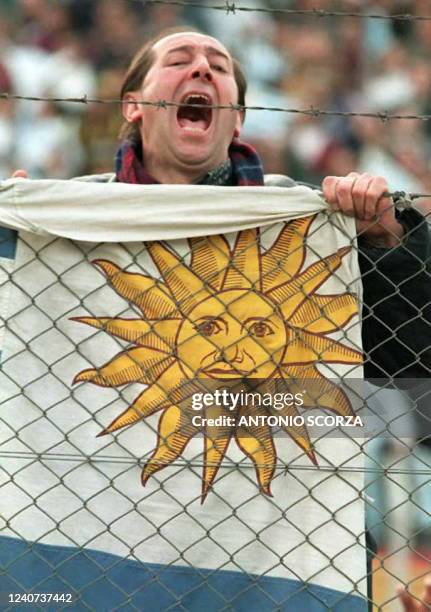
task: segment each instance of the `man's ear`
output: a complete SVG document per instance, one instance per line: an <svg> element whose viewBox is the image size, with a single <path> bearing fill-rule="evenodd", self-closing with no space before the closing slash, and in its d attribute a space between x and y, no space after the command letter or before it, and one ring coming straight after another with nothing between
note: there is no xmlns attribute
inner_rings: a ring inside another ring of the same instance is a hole
<svg viewBox="0 0 431 612"><path fill-rule="evenodd" d="M238 138L240 134L242 127L244 119L244 113L242 112L238 112L234 130L234 138Z"/></svg>
<svg viewBox="0 0 431 612"><path fill-rule="evenodd" d="M138 103L139 98L139 94L136 92L129 92L124 96L122 104L122 112L124 117L127 122L132 123L140 120L142 116L142 105Z"/></svg>

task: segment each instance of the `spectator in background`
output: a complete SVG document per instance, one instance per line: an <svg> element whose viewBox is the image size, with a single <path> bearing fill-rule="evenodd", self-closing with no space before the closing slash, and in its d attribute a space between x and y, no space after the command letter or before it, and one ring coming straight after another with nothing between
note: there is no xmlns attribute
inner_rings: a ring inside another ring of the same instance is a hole
<svg viewBox="0 0 431 612"><path fill-rule="evenodd" d="M124 2L112 2L103 0L96 3L92 17L93 23L91 28L87 32L86 41L89 57L97 70L126 67L130 56L136 48L136 41L141 39L146 33L131 5Z"/></svg>
<svg viewBox="0 0 431 612"><path fill-rule="evenodd" d="M12 100L5 100L0 105L0 176L7 176L11 174L14 168L13 162L14 152L14 109L15 105ZM0 91L5 91L13 93L13 90L10 77L4 65L0 61Z"/></svg>
<svg viewBox="0 0 431 612"><path fill-rule="evenodd" d="M80 131L80 136L84 148L86 163L85 172L89 174L102 173L111 167L116 148L116 140L118 132L118 107L113 104L95 104L89 106L88 111L83 115ZM124 71L112 66L103 70L99 74L99 82L96 96L101 99L116 99L121 86Z"/></svg>
<svg viewBox="0 0 431 612"><path fill-rule="evenodd" d="M70 14L65 7L53 7L45 0L28 0L20 3L22 23L18 29L9 17L3 30L2 41L4 63L10 76L10 90L21 96L75 97L94 94L96 72L85 57L84 44L74 33ZM27 167L33 177L40 178L47 176L66 178L81 172L86 167L79 135L80 123L86 107L75 104L19 101L15 106L13 129L13 154L10 164Z"/></svg>

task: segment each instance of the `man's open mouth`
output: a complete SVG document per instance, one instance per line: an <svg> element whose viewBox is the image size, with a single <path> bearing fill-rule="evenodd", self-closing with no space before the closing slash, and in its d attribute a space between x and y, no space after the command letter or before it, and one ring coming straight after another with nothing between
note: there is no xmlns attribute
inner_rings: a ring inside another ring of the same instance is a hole
<svg viewBox="0 0 431 612"><path fill-rule="evenodd" d="M208 130L212 120L212 102L211 97L205 94L188 94L180 101L184 106L179 106L177 113L177 121L181 128L191 131L202 132Z"/></svg>

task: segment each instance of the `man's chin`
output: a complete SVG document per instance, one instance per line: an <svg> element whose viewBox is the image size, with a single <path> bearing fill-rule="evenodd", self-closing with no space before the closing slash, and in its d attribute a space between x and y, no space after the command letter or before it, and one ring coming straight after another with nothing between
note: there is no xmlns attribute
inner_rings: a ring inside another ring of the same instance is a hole
<svg viewBox="0 0 431 612"><path fill-rule="evenodd" d="M220 162L217 160L221 157L218 152L213 150L209 147L202 147L184 146L179 149L176 156L179 163L185 169L190 168L196 171L200 171L203 175L218 166Z"/></svg>

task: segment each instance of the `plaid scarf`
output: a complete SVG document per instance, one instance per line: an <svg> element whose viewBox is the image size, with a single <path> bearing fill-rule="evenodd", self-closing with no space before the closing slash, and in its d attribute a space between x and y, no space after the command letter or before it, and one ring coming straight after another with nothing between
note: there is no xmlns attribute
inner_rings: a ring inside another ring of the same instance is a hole
<svg viewBox="0 0 431 612"><path fill-rule="evenodd" d="M259 186L264 184L264 179L262 163L257 153L253 147L234 139L228 150L230 165L225 162L197 182L201 184L219 184L241 186ZM117 181L135 184L159 184L146 170L143 163L140 144L129 140L124 140L116 154L115 165ZM225 177L221 183L220 179L221 176Z"/></svg>

